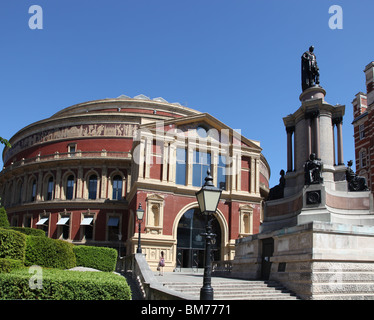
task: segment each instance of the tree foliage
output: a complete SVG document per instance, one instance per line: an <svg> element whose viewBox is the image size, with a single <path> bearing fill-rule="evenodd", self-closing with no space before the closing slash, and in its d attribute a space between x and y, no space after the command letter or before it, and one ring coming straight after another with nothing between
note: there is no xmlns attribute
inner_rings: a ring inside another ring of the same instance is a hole
<svg viewBox="0 0 374 320"><path fill-rule="evenodd" d="M0 143L1 143L10 148L11 148L11 145L8 140L4 139L5 138L0 137Z"/></svg>

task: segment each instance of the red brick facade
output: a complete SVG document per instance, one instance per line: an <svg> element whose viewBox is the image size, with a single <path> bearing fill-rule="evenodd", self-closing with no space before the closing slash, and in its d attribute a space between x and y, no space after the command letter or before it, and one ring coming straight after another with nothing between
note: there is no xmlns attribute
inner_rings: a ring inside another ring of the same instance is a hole
<svg viewBox="0 0 374 320"><path fill-rule="evenodd" d="M158 99L151 100L143 95L132 99L125 97L87 102L64 109L50 118L32 124L16 133L10 140L12 149L5 148L3 154L4 167L0 175L0 193L2 204L6 207L11 225L44 229L49 237L62 239L78 244L101 245L121 248L120 256L136 252L139 228L135 213L140 202L145 211L141 230L142 247L151 266L156 267L161 249L165 252L166 267L171 270L181 263L176 256L189 249L180 245L181 219L187 211L198 208L195 193L202 185L196 186L196 173L200 165L194 157L199 153L209 154L210 166L215 184L221 183L223 190L216 217L220 242L217 246L219 259L233 259L235 239L258 232L262 215L262 200L267 195L270 170L258 143L238 135L231 129L210 115ZM176 149L182 149L186 156L185 163L178 167ZM207 130L207 137L200 138L195 134L201 126ZM183 184L177 178L183 170ZM200 251L191 247L191 253ZM222 165L222 159L227 160L226 164ZM196 235L196 242L202 240ZM225 179L220 173L225 172Z"/></svg>
<svg viewBox="0 0 374 320"><path fill-rule="evenodd" d="M355 152L356 166L356 173L366 178L368 186L373 192L374 188L374 88L374 62L369 63L364 70L365 71L367 94L359 92L356 96L352 103L353 105L353 112L354 118L353 122L354 130Z"/></svg>

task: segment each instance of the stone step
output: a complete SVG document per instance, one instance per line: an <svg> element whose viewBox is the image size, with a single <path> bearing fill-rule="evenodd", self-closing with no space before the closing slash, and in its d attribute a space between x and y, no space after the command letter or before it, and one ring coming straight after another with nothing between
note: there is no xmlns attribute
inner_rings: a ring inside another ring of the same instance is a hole
<svg viewBox="0 0 374 320"><path fill-rule="evenodd" d="M250 296L246 295L248 296L243 297L241 296L237 296L227 297L229 296L220 297L214 296L214 300L278 300L298 300L298 298L294 296Z"/></svg>
<svg viewBox="0 0 374 320"><path fill-rule="evenodd" d="M275 282L269 281L252 281L240 280L235 281L216 282L212 281L212 286L214 290L214 299L217 300L287 300L297 300L298 298L291 293L291 292ZM175 291L182 292L192 296L199 296L202 283L172 282L167 282L162 284Z"/></svg>
<svg viewBox="0 0 374 320"><path fill-rule="evenodd" d="M228 286L223 288L215 286L213 286L213 289L218 292L243 292L247 293L258 292L278 292L289 293L289 291L284 289L281 287L277 288L273 287L232 287ZM197 286L180 286L175 285L171 286L166 286L169 288L177 291L188 292L199 291L202 286L201 285Z"/></svg>
<svg viewBox="0 0 374 320"><path fill-rule="evenodd" d="M279 284L274 282L270 283L269 283L262 281L254 281L228 282L230 281L222 282L216 282L212 281L212 286L219 287L250 287L248 288L255 287L259 287L272 288L283 287ZM198 282L163 282L164 285L171 286L175 285L176 286L197 286L197 287L202 285L202 283Z"/></svg>

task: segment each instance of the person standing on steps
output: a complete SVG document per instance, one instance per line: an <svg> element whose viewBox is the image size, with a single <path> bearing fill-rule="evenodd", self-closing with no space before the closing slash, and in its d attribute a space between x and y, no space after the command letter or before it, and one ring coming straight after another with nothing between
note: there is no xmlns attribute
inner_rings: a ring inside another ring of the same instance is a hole
<svg viewBox="0 0 374 320"><path fill-rule="evenodd" d="M159 262L158 268L157 268L159 272L159 276L163 276L163 269L165 265L164 253L165 252L161 251L161 254Z"/></svg>

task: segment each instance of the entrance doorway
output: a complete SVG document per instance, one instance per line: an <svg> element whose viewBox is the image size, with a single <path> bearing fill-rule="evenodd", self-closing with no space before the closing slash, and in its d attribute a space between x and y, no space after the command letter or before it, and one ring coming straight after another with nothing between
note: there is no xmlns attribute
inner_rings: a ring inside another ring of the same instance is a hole
<svg viewBox="0 0 374 320"><path fill-rule="evenodd" d="M186 211L179 221L177 233L177 268L204 268L205 244L205 237L201 235L206 232L206 216L201 214L198 208ZM216 236L212 248L212 261L219 261L221 258L221 229L218 221L214 216L212 223L212 231Z"/></svg>
<svg viewBox="0 0 374 320"><path fill-rule="evenodd" d="M272 261L271 263L270 259L273 255L274 249L274 239L272 238L262 239L262 259L261 274L262 280L268 280L270 276Z"/></svg>

